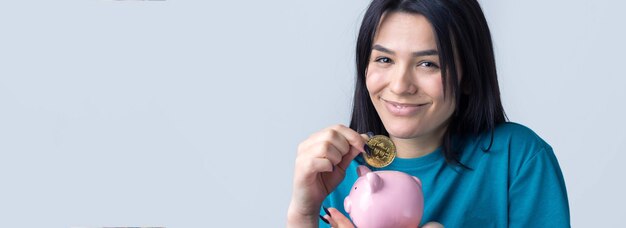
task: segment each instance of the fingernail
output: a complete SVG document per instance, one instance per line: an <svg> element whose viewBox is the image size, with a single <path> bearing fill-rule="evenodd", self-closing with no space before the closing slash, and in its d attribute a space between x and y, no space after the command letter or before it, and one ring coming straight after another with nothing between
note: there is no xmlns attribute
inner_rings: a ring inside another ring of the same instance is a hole
<svg viewBox="0 0 626 228"><path fill-rule="evenodd" d="M364 146L364 151L365 151L367 155L371 155L371 152L369 147L366 143Z"/></svg>
<svg viewBox="0 0 626 228"><path fill-rule="evenodd" d="M329 224L329 221L326 219L321 215L319 215L320 219L327 224Z"/></svg>
<svg viewBox="0 0 626 228"><path fill-rule="evenodd" d="M323 210L327 213L325 214L329 215L331 218L332 216L326 207L323 206Z"/></svg>

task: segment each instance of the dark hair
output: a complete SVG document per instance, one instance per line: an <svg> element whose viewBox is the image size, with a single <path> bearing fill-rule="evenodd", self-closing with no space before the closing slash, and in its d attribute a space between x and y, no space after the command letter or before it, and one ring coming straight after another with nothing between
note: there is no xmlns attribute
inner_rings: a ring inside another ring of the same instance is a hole
<svg viewBox="0 0 626 228"><path fill-rule="evenodd" d="M493 142L493 131L497 124L507 121L501 102L491 37L487 22L477 1L473 0L373 0L369 6L363 18L358 36L356 48L356 84L350 128L361 133L370 131L376 134L389 135L374 107L367 90L365 82L365 78L376 30L381 18L384 13L400 12L421 14L431 23L436 37L441 67L444 96L450 91L455 100L455 110L449 121L442 142L442 152L448 164L457 164L464 166L460 161L460 153L459 149L463 142L464 136L477 135L483 132L491 132L491 139L489 145L482 151L489 151ZM455 53L461 65L461 73L455 63ZM462 80L459 84L459 74L462 74Z"/></svg>

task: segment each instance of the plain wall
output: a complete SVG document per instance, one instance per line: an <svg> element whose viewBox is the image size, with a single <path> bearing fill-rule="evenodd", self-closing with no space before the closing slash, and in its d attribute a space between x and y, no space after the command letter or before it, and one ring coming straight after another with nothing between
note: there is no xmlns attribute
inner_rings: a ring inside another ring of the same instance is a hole
<svg viewBox="0 0 626 228"><path fill-rule="evenodd" d="M114 226L217 227L284 227L291 190L292 173L297 144L313 133L332 124L348 124L354 79L354 48L359 23L369 1L293 1L197 1L34 0L30 1L2 1L0 10L0 227L91 227ZM625 2L609 0L587 1L578 0L530 1L482 0L482 5L493 34L503 102L510 120L529 126L553 146L565 176L573 227L616 227L621 225L626 188L623 181L626 140L625 78L623 73L626 33L623 28Z"/></svg>

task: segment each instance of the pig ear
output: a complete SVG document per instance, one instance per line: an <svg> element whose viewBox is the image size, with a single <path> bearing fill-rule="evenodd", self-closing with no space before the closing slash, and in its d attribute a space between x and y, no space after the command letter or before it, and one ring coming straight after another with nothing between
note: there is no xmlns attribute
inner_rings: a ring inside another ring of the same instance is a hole
<svg viewBox="0 0 626 228"><path fill-rule="evenodd" d="M374 193L382 189L383 185L383 181L378 174L371 172L370 172L366 174L366 176L367 182L369 187L370 193Z"/></svg>
<svg viewBox="0 0 626 228"><path fill-rule="evenodd" d="M422 186L422 184L420 179L414 176L411 177L417 182L417 183L421 188Z"/></svg>
<svg viewBox="0 0 626 228"><path fill-rule="evenodd" d="M367 173L373 172L370 169L363 165L359 165L357 168L357 173L359 178L360 177L366 174Z"/></svg>

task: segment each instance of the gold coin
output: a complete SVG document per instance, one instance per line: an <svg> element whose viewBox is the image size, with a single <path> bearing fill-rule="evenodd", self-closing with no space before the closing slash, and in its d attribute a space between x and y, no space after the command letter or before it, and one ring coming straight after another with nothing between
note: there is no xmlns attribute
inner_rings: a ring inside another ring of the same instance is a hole
<svg viewBox="0 0 626 228"><path fill-rule="evenodd" d="M375 135L369 139L366 143L370 149L370 153L363 153L363 156L366 162L370 165L377 168L381 168L391 164L396 156L396 150L395 146L389 137L382 135Z"/></svg>

